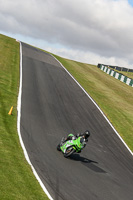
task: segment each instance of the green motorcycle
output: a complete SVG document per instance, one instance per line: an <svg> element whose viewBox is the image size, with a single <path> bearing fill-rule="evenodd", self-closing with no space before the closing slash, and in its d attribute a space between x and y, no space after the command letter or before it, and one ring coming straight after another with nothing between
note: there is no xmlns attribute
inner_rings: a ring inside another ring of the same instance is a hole
<svg viewBox="0 0 133 200"><path fill-rule="evenodd" d="M59 145L58 143L57 149L58 151L62 151L62 154L63 152L65 158L69 157L71 155L76 152L78 153L82 152L81 151L86 145L85 139L81 136L77 138L72 134L67 135L70 136L72 136L74 139L66 141L65 142L65 138L63 137L60 143Z"/></svg>

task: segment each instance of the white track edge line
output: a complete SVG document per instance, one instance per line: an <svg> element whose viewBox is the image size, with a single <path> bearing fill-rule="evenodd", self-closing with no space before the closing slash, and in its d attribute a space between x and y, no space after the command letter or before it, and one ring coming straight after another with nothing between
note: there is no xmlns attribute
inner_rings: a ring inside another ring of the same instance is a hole
<svg viewBox="0 0 133 200"><path fill-rule="evenodd" d="M62 67L71 77L78 85L85 93L95 105L107 121L111 127L114 131L125 146L131 154L133 157L133 153L125 142L116 130L109 120L105 115L98 105L96 103L92 98L85 90L78 82L72 75L73 74L69 74L71 73L62 65L62 63L51 54L50 54L57 62L58 60L58 62Z"/></svg>
<svg viewBox="0 0 133 200"><path fill-rule="evenodd" d="M22 139L20 128L21 112L21 105L22 89L22 45L20 41L20 82L19 91L18 98L17 109L18 113L17 122L17 128L19 137L20 143L24 152L24 155L29 165L31 166L33 173L38 181L43 190L50 200L54 200L53 199L49 193L41 180L32 164L30 160L27 152Z"/></svg>

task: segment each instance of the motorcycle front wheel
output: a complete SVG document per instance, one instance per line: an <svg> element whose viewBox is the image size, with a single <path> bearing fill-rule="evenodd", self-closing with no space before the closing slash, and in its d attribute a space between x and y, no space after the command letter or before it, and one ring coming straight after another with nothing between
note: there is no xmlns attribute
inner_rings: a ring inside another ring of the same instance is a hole
<svg viewBox="0 0 133 200"><path fill-rule="evenodd" d="M75 151L75 149L71 146L70 148L69 146L64 154L65 159L66 158L73 154Z"/></svg>
<svg viewBox="0 0 133 200"><path fill-rule="evenodd" d="M61 151L60 146L60 144L58 144L57 149L59 151Z"/></svg>

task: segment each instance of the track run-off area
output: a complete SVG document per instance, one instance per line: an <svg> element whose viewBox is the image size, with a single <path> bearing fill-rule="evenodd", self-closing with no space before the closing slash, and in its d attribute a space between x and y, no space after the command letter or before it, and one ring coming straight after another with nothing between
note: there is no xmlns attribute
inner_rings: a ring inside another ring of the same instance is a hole
<svg viewBox="0 0 133 200"><path fill-rule="evenodd" d="M34 172L39 179L41 186L45 188L50 199L59 200L132 200L133 196L133 156L120 139L111 126L93 102L72 78L55 58L48 54L42 51L32 47L26 44L22 43L22 67L21 72L22 84L20 88L21 92L20 98L20 117L18 121L19 125L19 131L25 153L30 161ZM64 158L62 153L57 151L56 148L62 137L66 136L70 133L74 133L74 134L85 131L86 129L90 130L91 135L85 149L79 154L75 154L68 159Z"/></svg>

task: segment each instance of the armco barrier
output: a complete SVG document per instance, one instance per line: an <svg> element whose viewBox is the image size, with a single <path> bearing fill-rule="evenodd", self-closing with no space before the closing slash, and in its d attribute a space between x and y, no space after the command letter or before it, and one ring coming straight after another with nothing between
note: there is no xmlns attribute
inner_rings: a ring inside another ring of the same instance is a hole
<svg viewBox="0 0 133 200"><path fill-rule="evenodd" d="M117 72L102 64L98 64L98 68L99 68L106 73L111 76L112 76L117 79L121 81L122 82L123 82L132 87L133 87L133 79L130 78L122 74Z"/></svg>
<svg viewBox="0 0 133 200"><path fill-rule="evenodd" d="M118 71L131 72L133 72L133 69L126 68L122 67L114 66L101 64L98 64L98 68L100 68L101 65L103 65L107 67L109 67Z"/></svg>

